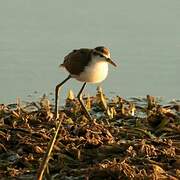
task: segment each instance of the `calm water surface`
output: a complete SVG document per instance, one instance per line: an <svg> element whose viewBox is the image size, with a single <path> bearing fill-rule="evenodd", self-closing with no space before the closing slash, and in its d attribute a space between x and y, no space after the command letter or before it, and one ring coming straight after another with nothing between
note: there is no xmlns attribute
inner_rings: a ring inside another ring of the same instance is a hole
<svg viewBox="0 0 180 180"><path fill-rule="evenodd" d="M104 45L110 48L112 57L120 67L116 68L110 67L110 72L108 78L102 83L105 93L111 95L119 95L123 97L142 96L149 94L157 96L162 96L167 99L175 98L179 100L180 94L180 4L180 0L156 0L146 1L142 0L112 1L97 0L85 1L81 0L77 1L72 0L62 1L56 0L52 1L36 0L27 1L21 0L0 0L0 103L14 102L17 96L26 99L28 95L34 95L34 91L38 91L38 96L47 93L54 92L54 88L57 83L62 81L68 74L57 66L63 61L63 57L70 51L75 48L86 47L95 47L100 45ZM62 91L63 98L69 88L74 89L76 93L82 84L72 79ZM92 95L95 93L96 85L91 85L85 90Z"/></svg>

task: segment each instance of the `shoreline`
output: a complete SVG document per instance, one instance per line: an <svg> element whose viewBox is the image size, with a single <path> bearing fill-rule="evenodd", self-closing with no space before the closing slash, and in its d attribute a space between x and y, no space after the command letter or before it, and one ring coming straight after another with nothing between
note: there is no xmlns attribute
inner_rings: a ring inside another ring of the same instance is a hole
<svg viewBox="0 0 180 180"><path fill-rule="evenodd" d="M52 158L49 162L49 175L57 179L67 179L68 177L77 178L87 178L91 179L104 178L131 178L140 179L147 178L151 179L155 178L171 178L178 179L180 176L180 140L180 104L179 100L164 104L155 97L149 95L145 98L137 98L125 99L118 96L111 99L104 95L103 89L99 88L95 96L86 96L82 98L95 120L91 122L84 116L80 106L72 91L68 95L65 101L65 105L61 106L59 110L59 114L63 114L63 121L52 154ZM39 102L30 102L22 103L20 99L16 103L9 105L0 104L0 177L1 178L26 178L33 179L36 175L43 156L47 149L47 145L52 137L55 131L56 122L54 118L54 107L45 95Z"/></svg>

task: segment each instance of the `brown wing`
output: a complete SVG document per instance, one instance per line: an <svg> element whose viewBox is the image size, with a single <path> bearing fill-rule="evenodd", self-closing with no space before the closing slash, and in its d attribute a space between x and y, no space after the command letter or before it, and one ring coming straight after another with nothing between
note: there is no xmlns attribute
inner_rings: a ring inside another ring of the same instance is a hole
<svg viewBox="0 0 180 180"><path fill-rule="evenodd" d="M87 66L89 62L91 57L91 53L92 49L81 49L77 50L74 50L66 56L65 55L64 61L62 65L63 66L66 68L69 73L74 75L78 75L84 70L85 66Z"/></svg>

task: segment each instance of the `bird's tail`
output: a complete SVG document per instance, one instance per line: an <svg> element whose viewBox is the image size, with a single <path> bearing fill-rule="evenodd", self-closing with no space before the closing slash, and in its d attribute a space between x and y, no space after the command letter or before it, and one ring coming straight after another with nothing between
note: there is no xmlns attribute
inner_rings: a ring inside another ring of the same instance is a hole
<svg viewBox="0 0 180 180"><path fill-rule="evenodd" d="M64 64L60 64L59 67L62 68L60 67L65 67Z"/></svg>

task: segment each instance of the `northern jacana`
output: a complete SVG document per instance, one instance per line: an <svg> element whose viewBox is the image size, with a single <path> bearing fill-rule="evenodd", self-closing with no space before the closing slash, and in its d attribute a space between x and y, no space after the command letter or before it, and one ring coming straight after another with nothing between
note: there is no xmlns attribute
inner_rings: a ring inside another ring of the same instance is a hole
<svg viewBox="0 0 180 180"><path fill-rule="evenodd" d="M99 83L101 82L107 77L108 73L108 63L109 63L116 67L116 65L112 60L110 56L110 52L108 48L102 46L92 49L88 49L84 48L76 50L71 51L66 57L65 55L64 62L60 66L65 68L69 73L68 77L66 79L56 86L55 91L55 111L56 119L58 116L58 100L59 88L67 81L72 78L74 78L79 81L84 82L83 85L78 94L77 97L82 107L85 114L88 119L92 119L90 114L86 108L81 98L81 94L83 90L85 87L86 83Z"/></svg>

